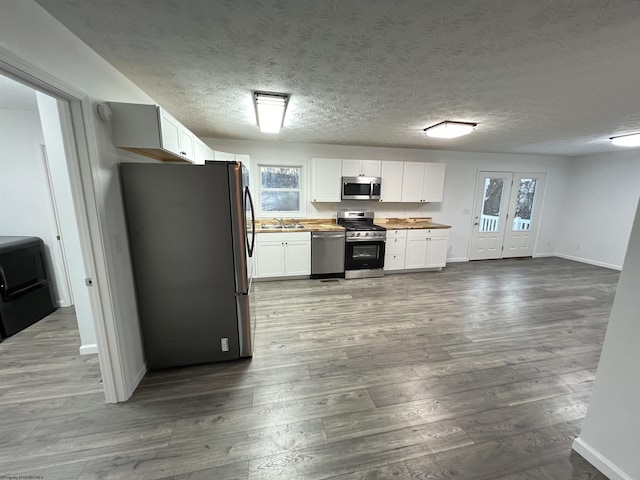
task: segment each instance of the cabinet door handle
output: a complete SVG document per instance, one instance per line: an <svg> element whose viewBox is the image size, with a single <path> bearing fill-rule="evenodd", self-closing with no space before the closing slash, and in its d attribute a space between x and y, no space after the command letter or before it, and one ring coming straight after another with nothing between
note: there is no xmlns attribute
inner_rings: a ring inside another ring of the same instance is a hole
<svg viewBox="0 0 640 480"><path fill-rule="evenodd" d="M182 155L186 155L186 152L182 151L179 153Z"/></svg>

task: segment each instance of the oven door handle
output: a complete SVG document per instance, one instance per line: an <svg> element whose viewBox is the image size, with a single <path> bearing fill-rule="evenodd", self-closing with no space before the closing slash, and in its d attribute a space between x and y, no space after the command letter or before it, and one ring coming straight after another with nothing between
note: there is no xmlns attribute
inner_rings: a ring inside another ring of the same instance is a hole
<svg viewBox="0 0 640 480"><path fill-rule="evenodd" d="M350 237L346 239L347 244L348 243L368 242L371 243L386 243L386 239L382 238L357 237Z"/></svg>

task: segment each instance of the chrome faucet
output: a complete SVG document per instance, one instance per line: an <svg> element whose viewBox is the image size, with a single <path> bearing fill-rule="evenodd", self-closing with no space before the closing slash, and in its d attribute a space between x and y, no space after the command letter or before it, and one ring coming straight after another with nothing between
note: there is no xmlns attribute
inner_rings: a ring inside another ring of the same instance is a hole
<svg viewBox="0 0 640 480"><path fill-rule="evenodd" d="M273 218L278 222L278 226L279 224L280 228L283 228L284 226L284 219L282 218Z"/></svg>

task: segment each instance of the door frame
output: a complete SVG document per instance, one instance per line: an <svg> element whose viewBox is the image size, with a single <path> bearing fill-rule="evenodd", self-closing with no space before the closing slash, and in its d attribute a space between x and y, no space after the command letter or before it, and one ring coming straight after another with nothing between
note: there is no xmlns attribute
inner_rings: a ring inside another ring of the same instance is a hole
<svg viewBox="0 0 640 480"><path fill-rule="evenodd" d="M532 257L536 257L535 252L537 248L539 229L541 222L545 196L549 177L549 171L529 171L525 169L518 169L506 170L486 168L478 168L476 172L473 199L469 224L469 230L467 254L467 261L470 261L474 226L474 213L479 192L478 187L481 172L503 173L512 175L512 179L515 180L516 176L521 174L544 175L542 183L543 187L542 194L536 198L536 205L539 205L537 217L535 220L536 224L535 237L533 241L533 248ZM507 213L511 210L510 202L514 185L510 185L509 198L506 199L507 207ZM506 233L506 228L503 233L502 246L504 246L504 240ZM503 259L502 254L498 259ZM506 224L509 225L508 218ZM515 257L506 257L510 259Z"/></svg>
<svg viewBox="0 0 640 480"><path fill-rule="evenodd" d="M102 240L102 228L98 206L106 195L99 179L99 161L97 141L93 124L92 105L87 95L23 60L0 45L0 73L30 87L43 92L57 99L67 158L67 164L86 273L88 277L93 279L93 286L88 288L93 314L100 368L106 402L113 403L126 400L127 394L115 327L115 315L107 266L105 249Z"/></svg>

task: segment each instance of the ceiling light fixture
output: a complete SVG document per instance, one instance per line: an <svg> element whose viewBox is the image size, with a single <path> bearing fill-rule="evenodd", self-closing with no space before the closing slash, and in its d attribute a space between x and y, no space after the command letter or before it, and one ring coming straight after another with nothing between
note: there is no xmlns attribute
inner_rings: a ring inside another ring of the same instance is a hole
<svg viewBox="0 0 640 480"><path fill-rule="evenodd" d="M477 125L477 123L450 121L444 121L430 127L424 128L425 135L429 137L440 138L454 138L471 133Z"/></svg>
<svg viewBox="0 0 640 480"><path fill-rule="evenodd" d="M253 96L258 125L262 133L279 133L280 129L283 124L285 114L289 99L289 95L285 94L265 92L259 92L255 91Z"/></svg>
<svg viewBox="0 0 640 480"><path fill-rule="evenodd" d="M640 146L640 133L634 133L636 134L623 135L625 136L610 137L611 142L615 145L620 146L633 147Z"/></svg>

